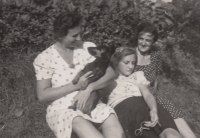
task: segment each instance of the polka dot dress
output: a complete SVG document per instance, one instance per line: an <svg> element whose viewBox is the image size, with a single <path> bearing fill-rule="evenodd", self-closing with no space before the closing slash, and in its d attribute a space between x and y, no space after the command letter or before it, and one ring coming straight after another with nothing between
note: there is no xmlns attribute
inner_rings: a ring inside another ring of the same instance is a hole
<svg viewBox="0 0 200 138"><path fill-rule="evenodd" d="M135 69L135 71L143 71L147 80L151 82L152 84L155 80L157 75L161 74L162 70L162 55L161 51L154 51L156 52L151 52L150 56L151 60L150 58L150 64L146 65L137 65ZM179 118L183 118L183 115L181 111L175 107L175 105L170 101L166 99L164 99L157 95L155 95L155 96L157 103L161 104L162 106L168 110L169 113L170 111L171 116L175 119ZM152 91L153 91L153 89L149 89Z"/></svg>
<svg viewBox="0 0 200 138"><path fill-rule="evenodd" d="M94 44L90 42L85 42L82 49L76 49L74 50L73 61L73 67L72 65L68 65L64 60L59 54L57 50L55 49L55 45L53 45L38 55L33 64L35 69L36 75L36 79L39 80L47 79L51 79L52 86L53 88L60 87L70 83L78 72L82 69L83 69L86 64L93 61L95 58L90 55L87 50L87 47L95 47L95 44ZM100 102L99 103L96 107L91 113L91 117L86 114L84 114L80 111L79 110L75 111L71 109L68 109L69 105L70 107L73 100L73 99L78 92L79 91L76 91L61 98L57 100L56 100L48 106L46 112L47 112L46 116L46 120L51 130L53 131L57 138L69 138L71 137L72 127L72 122L75 117L80 116L90 121L97 123L102 123L106 119L108 118L110 114L115 113L113 109L105 104L104 104Z"/></svg>

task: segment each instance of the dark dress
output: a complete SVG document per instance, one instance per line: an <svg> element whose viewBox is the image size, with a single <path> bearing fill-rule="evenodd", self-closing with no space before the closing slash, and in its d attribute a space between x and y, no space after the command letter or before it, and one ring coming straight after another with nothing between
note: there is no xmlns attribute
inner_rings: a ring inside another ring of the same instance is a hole
<svg viewBox="0 0 200 138"><path fill-rule="evenodd" d="M143 138L155 138L159 136L165 129L170 128L174 129L178 131L175 123L169 112L165 109L162 105L158 104L157 105L158 116L160 125L157 124L157 125L149 130L143 130L141 135L136 136L138 134L134 132L139 130L141 127L141 123L145 121L151 121L150 112L149 108L146 103L139 88L140 84L149 86L149 80L148 82L144 75L143 71L138 71L127 77L123 76L119 76L111 86L110 84L110 88L112 91L109 96L108 105L109 105L114 108L115 111L118 117L118 119L122 126L124 130L125 134L127 138L134 138L138 137ZM113 90L112 88L113 85Z"/></svg>
<svg viewBox="0 0 200 138"><path fill-rule="evenodd" d="M160 51L153 51L155 52L151 52L151 56L150 63L149 65L137 65L135 69L135 71L143 71L146 78L149 81L153 84L155 82L156 76L156 75L160 75L162 72L162 52ZM162 98L155 93L153 93L153 88L150 88L150 90L154 95L156 99L157 103L161 104L163 107L167 109L167 110L171 115L174 119L181 118L183 118L183 115L181 111L175 107L175 105L170 101L166 99Z"/></svg>
<svg viewBox="0 0 200 138"><path fill-rule="evenodd" d="M165 129L170 128L174 129L178 131L177 127L173 119L168 111L159 104L157 102L157 106L159 122L161 125L161 126L157 124L157 125L149 130L143 130L141 135L139 135L135 134L135 131L141 127L141 123L145 121L150 121L150 111L146 103L145 102L143 97L131 97L126 99L117 105L114 109L118 117L118 119L123 128L124 131L127 138L138 138L136 137L145 138L157 138Z"/></svg>

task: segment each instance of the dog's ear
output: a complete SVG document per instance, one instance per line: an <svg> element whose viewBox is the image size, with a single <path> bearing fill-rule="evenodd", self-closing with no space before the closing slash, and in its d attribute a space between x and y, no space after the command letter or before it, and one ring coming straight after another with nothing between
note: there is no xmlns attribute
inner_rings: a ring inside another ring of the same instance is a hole
<svg viewBox="0 0 200 138"><path fill-rule="evenodd" d="M106 46L99 46L98 49L101 50L101 53L109 53L110 51L110 49Z"/></svg>
<svg viewBox="0 0 200 138"><path fill-rule="evenodd" d="M112 45L109 47L111 55L115 53L116 47Z"/></svg>
<svg viewBox="0 0 200 138"><path fill-rule="evenodd" d="M96 57L97 51L99 51L98 47L88 47L88 51L92 56Z"/></svg>

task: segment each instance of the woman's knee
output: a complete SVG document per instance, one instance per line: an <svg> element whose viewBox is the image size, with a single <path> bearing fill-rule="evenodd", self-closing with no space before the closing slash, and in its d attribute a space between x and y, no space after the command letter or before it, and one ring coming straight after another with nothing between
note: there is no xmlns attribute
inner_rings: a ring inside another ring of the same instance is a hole
<svg viewBox="0 0 200 138"><path fill-rule="evenodd" d="M159 136L161 138L183 138L180 134L179 132L174 129L170 128L168 128L164 130Z"/></svg>
<svg viewBox="0 0 200 138"><path fill-rule="evenodd" d="M75 117L72 122L72 129L74 130L81 129L81 127L79 127L87 121L87 119L86 121L83 117L77 116L79 117Z"/></svg>
<svg viewBox="0 0 200 138"><path fill-rule="evenodd" d="M112 114L103 122L102 127L103 128L107 128L111 127L114 128L119 128L117 127L121 128L121 126L117 118L114 114Z"/></svg>
<svg viewBox="0 0 200 138"><path fill-rule="evenodd" d="M177 118L179 119L174 119L176 125L181 135L185 138L196 138L195 134L193 132L190 128L186 121L182 118Z"/></svg>
<svg viewBox="0 0 200 138"><path fill-rule="evenodd" d="M92 125L92 123L85 119L81 117L75 117L72 122L72 130L77 134L79 138L104 138L102 134Z"/></svg>

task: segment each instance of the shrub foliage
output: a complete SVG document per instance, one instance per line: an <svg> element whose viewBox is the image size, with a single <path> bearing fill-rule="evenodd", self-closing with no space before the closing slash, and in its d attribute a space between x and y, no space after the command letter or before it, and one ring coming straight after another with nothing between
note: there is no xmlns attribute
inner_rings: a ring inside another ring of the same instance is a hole
<svg viewBox="0 0 200 138"><path fill-rule="evenodd" d="M180 55L187 56L192 54L199 57L200 48L198 45L198 37L200 21L198 17L200 17L200 2L197 0L174 0L170 3L166 3L159 0L153 2L149 0L72 0L0 0L0 53L4 54L8 52L16 52L20 53L24 52L41 51L55 42L52 32L52 28L55 17L66 10L70 10L72 11L77 10L82 14L83 18L82 24L83 28L82 39L94 42L98 45L114 46L115 47L126 45L134 46L134 35L138 24L144 21L149 21L155 24L159 32L160 40L156 45L162 47L168 47L167 49L171 48L172 51L166 50L167 55L171 55L174 51L173 49L178 49L184 52ZM169 77L174 74L181 74L177 66L176 62L172 56L168 63L164 64L167 69L168 75ZM189 34L187 30L193 30ZM169 41L171 46L173 47L169 47ZM187 40L188 37L192 39Z"/></svg>
<svg viewBox="0 0 200 138"><path fill-rule="evenodd" d="M83 38L95 42L99 45L107 45L120 46L130 44L131 37L134 37L134 33L138 23L145 20L148 20L154 23L158 28L160 34L160 38L163 39L169 37L174 37L183 27L191 22L195 22L198 26L200 21L194 17L199 15L199 4L197 0L189 0L185 1L179 0L175 0L171 3L166 3L161 1L153 2L149 0L84 0L80 1L76 0L5 0L7 1L1 0L0 19L0 38L1 42L0 47L0 52L5 51L18 51L23 52L29 50L41 50L53 43L54 39L52 32L52 24L56 16L67 9L72 10L79 10L84 17L83 22L84 31ZM181 1L183 6L179 6Z"/></svg>

